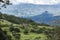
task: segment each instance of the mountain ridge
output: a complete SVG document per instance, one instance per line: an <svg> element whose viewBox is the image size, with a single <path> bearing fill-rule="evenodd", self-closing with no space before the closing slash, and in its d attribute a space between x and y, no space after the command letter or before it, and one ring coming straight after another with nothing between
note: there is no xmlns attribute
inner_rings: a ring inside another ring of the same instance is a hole
<svg viewBox="0 0 60 40"><path fill-rule="evenodd" d="M39 23L41 23L50 24L54 22L52 21L59 20L60 20L60 16L53 16L53 14L49 14L49 13L50 12L46 11L44 12L40 15L35 16L31 17L30 18L35 21Z"/></svg>

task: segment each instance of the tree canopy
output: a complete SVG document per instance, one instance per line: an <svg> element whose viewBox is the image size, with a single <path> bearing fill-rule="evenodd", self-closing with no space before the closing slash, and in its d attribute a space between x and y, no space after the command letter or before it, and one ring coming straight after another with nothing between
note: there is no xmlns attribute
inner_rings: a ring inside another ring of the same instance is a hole
<svg viewBox="0 0 60 40"><path fill-rule="evenodd" d="M10 0L0 0L0 3L1 7L7 8L6 7L6 5L11 5Z"/></svg>

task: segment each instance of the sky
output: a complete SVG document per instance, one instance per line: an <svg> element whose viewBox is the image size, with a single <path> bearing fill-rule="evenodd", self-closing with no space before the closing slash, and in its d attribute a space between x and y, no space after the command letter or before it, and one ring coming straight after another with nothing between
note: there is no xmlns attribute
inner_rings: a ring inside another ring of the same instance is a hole
<svg viewBox="0 0 60 40"><path fill-rule="evenodd" d="M12 4L13 3L15 5L19 4L20 6L20 3L28 3L37 4L41 4L45 5L45 4L49 5L56 4L60 4L60 0L10 0ZM8 13L13 14L11 13L16 13L14 10L16 10L10 7L9 8L11 9L6 8L5 10L3 9L1 10L5 13ZM60 13L60 12L58 14L57 12L52 14L57 15L59 15ZM55 8L60 11L60 10L60 6L59 9ZM35 14L34 12L33 16ZM13 9L13 12L12 11ZM54 12L55 12L55 11L54 10ZM39 15L39 14L38 13L38 15Z"/></svg>
<svg viewBox="0 0 60 40"><path fill-rule="evenodd" d="M60 0L10 0L11 2L11 3L15 4L26 3L38 4L48 4L49 5L56 4L60 3Z"/></svg>

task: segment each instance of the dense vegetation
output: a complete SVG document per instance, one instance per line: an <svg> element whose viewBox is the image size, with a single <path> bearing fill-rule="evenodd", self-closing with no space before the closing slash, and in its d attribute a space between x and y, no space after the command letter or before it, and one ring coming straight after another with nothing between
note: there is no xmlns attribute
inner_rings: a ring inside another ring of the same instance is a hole
<svg viewBox="0 0 60 40"><path fill-rule="evenodd" d="M0 40L60 40L60 27L55 27L57 26L53 27L46 24L41 23L43 24L39 24L29 19L21 18L11 15L4 14L0 13L0 33L1 37L0 35Z"/></svg>
<svg viewBox="0 0 60 40"><path fill-rule="evenodd" d="M32 20L23 18L12 16L14 15L9 15L0 13L0 19L3 19L11 22L16 24L27 23L32 23L30 22L34 23Z"/></svg>

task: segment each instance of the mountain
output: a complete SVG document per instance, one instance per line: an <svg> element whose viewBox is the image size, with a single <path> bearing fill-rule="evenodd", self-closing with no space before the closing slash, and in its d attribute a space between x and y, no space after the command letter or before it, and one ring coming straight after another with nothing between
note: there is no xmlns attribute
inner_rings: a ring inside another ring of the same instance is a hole
<svg viewBox="0 0 60 40"><path fill-rule="evenodd" d="M10 15L14 15L20 17L26 18L30 18L35 21L41 23L39 22L43 23L47 23L48 24L52 22L52 20L56 19L54 18L58 19L57 18L60 19L60 18L58 18L58 15L60 17L60 4L50 5L40 5L27 3L21 3L17 5L11 5L6 8L7 9L3 8L1 11L3 12ZM46 12L46 10L47 10L47 11Z"/></svg>
<svg viewBox="0 0 60 40"><path fill-rule="evenodd" d="M6 8L7 9L3 9L0 11L7 13L9 13L11 15L15 15L21 17L29 17L39 15L43 13L43 12L47 10L48 11L52 14L55 15L60 15L60 4L50 5L40 5L27 3L21 3L17 5L11 5Z"/></svg>
<svg viewBox="0 0 60 40"><path fill-rule="evenodd" d="M30 17L31 19L37 22L42 23L49 23L53 20L51 19L55 19L53 18L54 16L47 11L46 11L41 14L36 16Z"/></svg>
<svg viewBox="0 0 60 40"><path fill-rule="evenodd" d="M51 25L57 24L56 25L60 24L60 16L54 16L47 11L46 11L41 14L36 16L30 17L30 18L36 22L41 23L43 23ZM53 22L56 21L58 23Z"/></svg>

